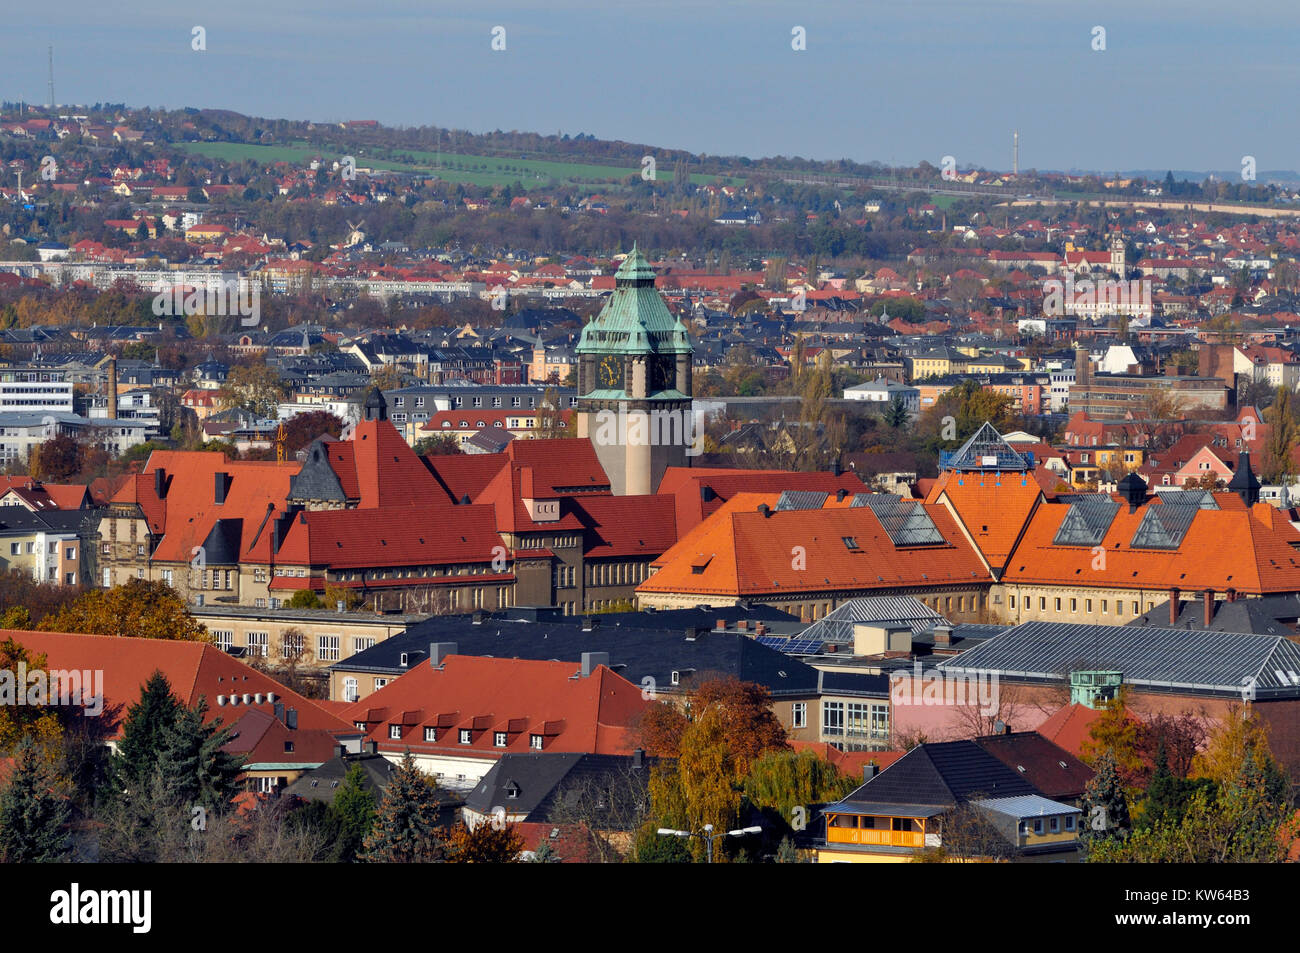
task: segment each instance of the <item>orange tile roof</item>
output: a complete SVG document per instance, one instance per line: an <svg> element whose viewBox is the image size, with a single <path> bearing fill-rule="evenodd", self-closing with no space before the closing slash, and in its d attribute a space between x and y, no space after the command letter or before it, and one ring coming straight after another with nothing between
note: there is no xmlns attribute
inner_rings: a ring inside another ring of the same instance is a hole
<svg viewBox="0 0 1300 953"><path fill-rule="evenodd" d="M780 493L739 493L710 517L690 531L656 563L658 571L638 587L638 593L685 593L733 597L843 590L891 589L896 587L988 582L990 577L982 559L961 532L952 514L941 504L921 504L946 542L936 546L896 547L869 507L848 507L849 499L837 504L833 495L822 509L756 512L761 503L775 508ZM855 540L859 548L850 551L843 538Z"/></svg>
<svg viewBox="0 0 1300 953"><path fill-rule="evenodd" d="M820 491L832 494L842 488L854 494L866 492L867 488L855 473L845 472L837 476L828 472L809 472L715 468L667 467L657 492L675 498L678 532L683 533L693 528L717 510L738 492L764 492L790 490ZM712 490L713 498L706 502L701 494L706 486Z"/></svg>
<svg viewBox="0 0 1300 953"><path fill-rule="evenodd" d="M1131 513L1123 503L1099 545L1105 549L1104 565L1091 546L1054 545L1053 541L1069 508L1063 504L1039 505L1007 564L1003 580L1008 583L1139 589L1234 589L1243 594L1300 592L1300 533L1272 506L1260 502L1247 511L1233 493L1215 493L1220 510L1198 510L1178 549L1133 549L1130 543L1148 508L1165 504L1150 501Z"/></svg>
<svg viewBox="0 0 1300 953"><path fill-rule="evenodd" d="M995 573L1000 572L1005 565L1030 516L1043 499L1042 489L1030 475L1018 473L963 473L944 471L926 498L926 503L948 503Z"/></svg>
<svg viewBox="0 0 1300 953"><path fill-rule="evenodd" d="M376 692L353 704L344 715L350 722L365 722L367 739L378 743L379 750L479 759L532 750L530 735L543 734L543 751L630 754L635 747L634 724L650 703L641 696L641 689L601 664L588 678L574 677L579 671L578 663L451 655L438 668L426 660ZM403 725L403 737L390 739L390 724ZM460 729L472 730L471 744L459 744ZM502 748L495 745L495 732L507 732L507 744ZM424 727L437 728L436 741L424 741Z"/></svg>

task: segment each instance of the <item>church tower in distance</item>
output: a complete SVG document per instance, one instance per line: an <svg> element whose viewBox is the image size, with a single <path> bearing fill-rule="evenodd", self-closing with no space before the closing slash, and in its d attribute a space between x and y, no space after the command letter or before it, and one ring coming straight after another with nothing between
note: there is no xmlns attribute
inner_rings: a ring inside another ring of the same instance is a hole
<svg viewBox="0 0 1300 953"><path fill-rule="evenodd" d="M696 437L691 414L692 348L685 326L672 315L655 288L655 276L648 262L635 246L615 274L615 290L598 314L584 328L579 343L577 436L589 438L616 495L653 494L667 467L686 465L687 448Z"/></svg>

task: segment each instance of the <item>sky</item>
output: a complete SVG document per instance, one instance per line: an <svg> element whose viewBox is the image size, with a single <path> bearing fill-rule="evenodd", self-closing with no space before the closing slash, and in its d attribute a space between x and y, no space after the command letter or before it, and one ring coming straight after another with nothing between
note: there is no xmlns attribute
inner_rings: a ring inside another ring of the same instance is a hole
<svg viewBox="0 0 1300 953"><path fill-rule="evenodd" d="M1261 172L1300 168L1294 110L1300 78L1295 0L1180 0L1175 4L1138 0L735 0L620 0L357 2L353 0L226 0L216 5L157 0L126 0L122 5L63 0L56 6L29 4L6 12L0 39L0 99L47 102L47 46L55 46L55 99L60 103L123 102L130 106L223 108L257 116L324 121L375 118L386 125L576 133L711 154L938 164L950 154L960 167L1011 168L1013 129L1020 132L1020 168L1112 171L1138 169L1234 170L1251 154ZM503 26L505 50L492 50L493 28ZM203 27L207 49L193 50L194 27ZM794 28L803 27L806 49L793 50Z"/></svg>

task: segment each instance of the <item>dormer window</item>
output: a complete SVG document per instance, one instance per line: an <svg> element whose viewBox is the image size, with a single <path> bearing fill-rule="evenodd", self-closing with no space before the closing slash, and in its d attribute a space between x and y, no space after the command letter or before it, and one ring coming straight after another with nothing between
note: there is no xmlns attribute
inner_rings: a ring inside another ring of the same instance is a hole
<svg viewBox="0 0 1300 953"><path fill-rule="evenodd" d="M540 734L530 734L530 749L535 750L542 750L543 746L543 736Z"/></svg>
<svg viewBox="0 0 1300 953"><path fill-rule="evenodd" d="M399 724L390 724L389 729L389 738L393 740L400 740L402 736L402 726Z"/></svg>
<svg viewBox="0 0 1300 953"><path fill-rule="evenodd" d="M467 745L472 743L472 734L470 729L459 729L459 743L463 745Z"/></svg>
<svg viewBox="0 0 1300 953"><path fill-rule="evenodd" d="M497 747L506 747L508 743L508 736L506 732L502 731L494 732L494 745Z"/></svg>
<svg viewBox="0 0 1300 953"><path fill-rule="evenodd" d="M423 738L425 742L436 742L437 738L437 731L436 727L424 727Z"/></svg>

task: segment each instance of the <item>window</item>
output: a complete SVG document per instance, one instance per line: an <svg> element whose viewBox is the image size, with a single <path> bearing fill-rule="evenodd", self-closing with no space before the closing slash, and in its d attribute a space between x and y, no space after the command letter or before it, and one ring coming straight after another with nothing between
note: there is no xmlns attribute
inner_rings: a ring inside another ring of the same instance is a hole
<svg viewBox="0 0 1300 953"><path fill-rule="evenodd" d="M1016 596L1013 595L1008 597L1008 605L1010 609L1016 609Z"/></svg>
<svg viewBox="0 0 1300 953"><path fill-rule="evenodd" d="M1055 611L1059 613L1061 610L1061 598L1056 596L1054 603Z"/></svg>
<svg viewBox="0 0 1300 953"><path fill-rule="evenodd" d="M400 740L402 736L402 726L398 724L390 724L389 729L389 739Z"/></svg>
<svg viewBox="0 0 1300 953"><path fill-rule="evenodd" d="M145 544L137 544L137 556L145 556Z"/></svg>
<svg viewBox="0 0 1300 953"><path fill-rule="evenodd" d="M247 647L249 656L258 657L267 657L269 642L269 632L249 632L247 636Z"/></svg>
<svg viewBox="0 0 1300 953"><path fill-rule="evenodd" d="M472 743L471 729L459 729L459 743L465 745Z"/></svg>
<svg viewBox="0 0 1300 953"><path fill-rule="evenodd" d="M282 642L281 653L285 659L296 659L302 655L305 648L305 636L297 630L290 630L282 633Z"/></svg>
<svg viewBox="0 0 1300 953"><path fill-rule="evenodd" d="M1108 614L1108 600L1101 600L1101 612L1104 614Z"/></svg>
<svg viewBox="0 0 1300 953"><path fill-rule="evenodd" d="M318 637L318 660L323 661L337 661L340 657L340 637L336 635L332 636L323 635Z"/></svg>
<svg viewBox="0 0 1300 953"><path fill-rule="evenodd" d="M1043 821L1040 817L1033 820L1033 833L1037 835L1043 834Z"/></svg>
<svg viewBox="0 0 1300 953"><path fill-rule="evenodd" d="M173 570L169 569L163 569L161 573L162 580L166 585L171 586L173 585Z"/></svg>
<svg viewBox="0 0 1300 953"><path fill-rule="evenodd" d="M1065 818L1065 829L1067 832L1071 832L1075 830L1075 818L1072 814Z"/></svg>
<svg viewBox="0 0 1300 953"><path fill-rule="evenodd" d="M860 703L847 703L847 710L846 733L851 734L865 734L867 730L867 705Z"/></svg>
<svg viewBox="0 0 1300 953"><path fill-rule="evenodd" d="M530 734L530 749L537 750L542 750L543 746L543 736L540 734Z"/></svg>
<svg viewBox="0 0 1300 953"><path fill-rule="evenodd" d="M870 733L874 736L881 737L888 737L890 730L889 705L872 704L871 709Z"/></svg>
<svg viewBox="0 0 1300 953"><path fill-rule="evenodd" d="M233 631L229 630L214 630L213 634L217 647L223 651L229 652L233 646Z"/></svg>
<svg viewBox="0 0 1300 953"><path fill-rule="evenodd" d="M11 555L17 556L21 554L21 543L12 543L10 547ZM107 544L105 547L106 554L107 552Z"/></svg>
<svg viewBox="0 0 1300 953"><path fill-rule="evenodd" d="M353 637L352 641L353 651L353 655L374 647L376 643L376 638L372 637Z"/></svg>
<svg viewBox="0 0 1300 953"><path fill-rule="evenodd" d="M343 700L346 702L356 702L359 698L359 691L358 680L354 677L346 677L343 681Z"/></svg>
<svg viewBox="0 0 1300 953"><path fill-rule="evenodd" d="M1077 599L1071 597L1070 602L1070 610L1072 613L1077 611Z"/></svg>
<svg viewBox="0 0 1300 953"><path fill-rule="evenodd" d="M76 551L75 547L68 547L65 551L65 559L70 561L76 559Z"/></svg>
<svg viewBox="0 0 1300 953"><path fill-rule="evenodd" d="M1040 611L1046 611L1046 597L1040 597Z"/></svg>
<svg viewBox="0 0 1300 953"><path fill-rule="evenodd" d="M494 733L494 745L497 747L506 747L508 742L508 737L506 732L498 731Z"/></svg>
<svg viewBox="0 0 1300 953"><path fill-rule="evenodd" d="M389 680L384 677L376 677L374 680L374 689L378 690L386 686Z"/></svg>
<svg viewBox="0 0 1300 953"><path fill-rule="evenodd" d="M798 702L792 704L792 715L791 724L793 728L803 728L807 726L807 702Z"/></svg>
<svg viewBox="0 0 1300 953"><path fill-rule="evenodd" d="M426 742L435 742L437 739L437 731L436 727L424 727L423 740Z"/></svg>
<svg viewBox="0 0 1300 953"><path fill-rule="evenodd" d="M1140 612L1139 603L1135 601L1132 605L1133 605L1133 613L1136 617Z"/></svg>
<svg viewBox="0 0 1300 953"><path fill-rule="evenodd" d="M822 709L822 730L824 734L842 734L844 730L844 707L842 702L823 702Z"/></svg>
<svg viewBox="0 0 1300 953"><path fill-rule="evenodd" d="M1055 816L1050 818L1049 829L1051 833L1058 833L1060 829L1060 818Z"/></svg>

